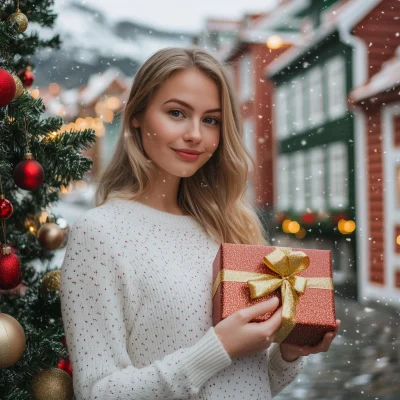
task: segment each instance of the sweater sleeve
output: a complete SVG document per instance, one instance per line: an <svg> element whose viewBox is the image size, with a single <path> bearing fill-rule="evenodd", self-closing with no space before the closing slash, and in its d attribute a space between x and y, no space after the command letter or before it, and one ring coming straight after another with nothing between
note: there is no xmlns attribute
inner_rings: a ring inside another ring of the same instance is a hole
<svg viewBox="0 0 400 400"><path fill-rule="evenodd" d="M278 343L274 343L268 348L269 362L268 372L272 396L274 396L293 381L295 378L304 367L307 357L300 357L296 360L292 362L288 362L283 359L280 351L280 347Z"/></svg>
<svg viewBox="0 0 400 400"><path fill-rule="evenodd" d="M124 298L127 288L127 283L112 254L112 241L119 240L112 237L102 225L102 221L94 221L89 211L79 218L71 230L61 271L60 294L61 310L68 352L73 372L73 383L76 400L149 399L185 399L198 393L202 385L221 370L230 365L232 361L212 327L191 347L180 349L142 368L138 368L133 365L126 348L129 330L132 328L126 316L129 311L131 324L134 325L135 317L140 301L128 303L129 310L124 309ZM140 283L129 281L129 289L140 295Z"/></svg>

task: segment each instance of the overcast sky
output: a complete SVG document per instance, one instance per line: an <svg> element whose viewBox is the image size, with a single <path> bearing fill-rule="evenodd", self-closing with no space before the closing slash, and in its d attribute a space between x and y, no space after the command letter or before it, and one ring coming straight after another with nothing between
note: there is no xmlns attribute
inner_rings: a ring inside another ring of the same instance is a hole
<svg viewBox="0 0 400 400"><path fill-rule="evenodd" d="M188 32L197 32L204 28L204 21L206 17L231 18L240 18L246 12L263 12L271 10L277 4L278 0L82 0L78 1L93 7L97 7L105 13L107 17L112 20L127 19L134 21L169 30L176 30ZM56 6L70 2L71 0L55 0Z"/></svg>

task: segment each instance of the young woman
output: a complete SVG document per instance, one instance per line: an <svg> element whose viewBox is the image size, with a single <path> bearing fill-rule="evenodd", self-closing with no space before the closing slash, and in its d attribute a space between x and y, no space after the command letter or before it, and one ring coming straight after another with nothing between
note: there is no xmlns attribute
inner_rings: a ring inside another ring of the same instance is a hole
<svg viewBox="0 0 400 400"><path fill-rule="evenodd" d="M321 351L327 351L336 332L326 336L318 346L308 348L272 343L281 322L281 309L277 310L267 322L249 323L253 318L277 308L278 301L266 301L239 311L212 327L212 264L220 243L267 244L262 226L254 210L246 203L245 196L249 154L244 147L238 106L222 65L203 49L167 48L156 53L146 61L136 74L125 110L121 133L112 159L100 180L97 192L97 206L82 215L71 231L61 272L61 305L67 345L73 370L74 389L77 400L174 399L269 399L292 381L304 364L304 356Z"/></svg>

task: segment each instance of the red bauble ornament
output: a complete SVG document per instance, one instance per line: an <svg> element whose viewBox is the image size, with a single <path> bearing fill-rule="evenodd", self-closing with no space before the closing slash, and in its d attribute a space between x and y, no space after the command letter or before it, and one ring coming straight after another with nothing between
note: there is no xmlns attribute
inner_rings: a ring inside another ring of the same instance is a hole
<svg viewBox="0 0 400 400"><path fill-rule="evenodd" d="M16 92L16 85L13 77L9 72L5 70L0 68L0 107L6 106L7 105L14 99Z"/></svg>
<svg viewBox="0 0 400 400"><path fill-rule="evenodd" d="M302 220L303 224L310 225L314 224L316 219L314 213L305 213L304 215L303 213Z"/></svg>
<svg viewBox="0 0 400 400"><path fill-rule="evenodd" d="M20 260L15 254L11 254L11 248L8 246L4 246L3 249L2 257L0 257L0 289L5 290L12 289L16 287L21 283L22 279L22 275L20 265L21 265Z"/></svg>
<svg viewBox="0 0 400 400"><path fill-rule="evenodd" d="M13 207L11 202L5 198L4 194L1 194L0 197L0 219L4 220L9 218L12 215L13 211Z"/></svg>
<svg viewBox="0 0 400 400"><path fill-rule="evenodd" d="M68 374L72 376L72 367L70 363L69 358L65 359L61 359L58 364L58 368L63 370L68 373Z"/></svg>
<svg viewBox="0 0 400 400"><path fill-rule="evenodd" d="M33 157L31 153L27 153L25 156L25 160L21 161L15 168L13 173L13 177L16 184L19 188L26 190L34 190L40 187L44 181L45 176L43 168L37 161L33 160Z"/></svg>
<svg viewBox="0 0 400 400"><path fill-rule="evenodd" d="M20 79L26 88L32 86L33 83L35 78L34 74L31 71L31 67L29 66L25 69L21 69L17 74Z"/></svg>

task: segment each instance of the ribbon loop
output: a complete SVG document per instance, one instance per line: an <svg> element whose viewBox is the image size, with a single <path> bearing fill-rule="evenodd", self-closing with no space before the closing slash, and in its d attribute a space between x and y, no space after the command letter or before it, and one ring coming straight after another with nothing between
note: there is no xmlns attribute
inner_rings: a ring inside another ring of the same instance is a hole
<svg viewBox="0 0 400 400"><path fill-rule="evenodd" d="M260 278L252 279L247 281L250 291L250 295L252 299L256 299L272 293L280 287L282 298L282 324L276 336L278 342L283 341L294 327L296 322L296 306L299 294L304 294L307 284L307 278L295 276L309 267L310 261L308 256L303 251L293 251L289 248L276 248L274 251L264 257L264 263L273 271L279 275L277 276L267 274Z"/></svg>

